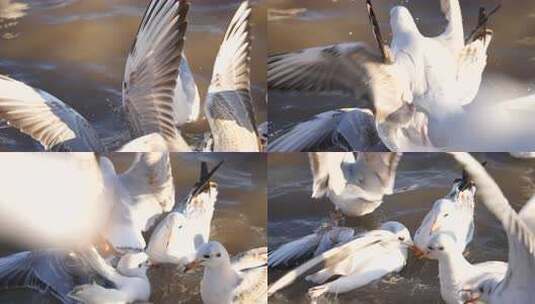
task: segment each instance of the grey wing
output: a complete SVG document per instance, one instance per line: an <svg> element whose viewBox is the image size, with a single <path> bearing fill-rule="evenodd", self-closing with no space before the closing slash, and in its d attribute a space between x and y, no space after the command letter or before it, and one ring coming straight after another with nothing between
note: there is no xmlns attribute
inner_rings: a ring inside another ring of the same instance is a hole
<svg viewBox="0 0 535 304"><path fill-rule="evenodd" d="M180 134L176 127L176 120L174 106L175 91L184 44L184 38L187 27L186 17L189 9L189 3L185 1L171 0L153 0L148 6L138 31L136 39L127 60L123 84L123 102L131 130L132 136L136 138L153 133L160 133L172 147Z"/></svg>
<svg viewBox="0 0 535 304"><path fill-rule="evenodd" d="M251 7L248 1L244 1L236 12L228 28L214 64L214 69L206 101L205 110L214 139L214 150L222 152L235 151L254 152L259 150L259 142L251 94L250 71L250 63L251 41L250 28Z"/></svg>
<svg viewBox="0 0 535 304"><path fill-rule="evenodd" d="M89 283L92 277L91 273L87 267L81 260L69 256L67 252L59 250L41 250L43 251L23 252L0 258L0 288L4 289L19 288L27 288L51 295L62 303L67 304L76 303L66 295L77 285Z"/></svg>
<svg viewBox="0 0 535 304"><path fill-rule="evenodd" d="M364 62L382 63L382 58L376 54L365 43L344 43L333 45L305 49L297 52L274 55L268 59L268 87L271 89L322 92L341 92L358 96L365 90L368 76Z"/></svg>
<svg viewBox="0 0 535 304"><path fill-rule="evenodd" d="M319 114L310 120L297 125L287 132L274 140L270 140L268 146L268 150L272 152L302 152L336 148L345 151L371 151L376 149L380 145L381 141L378 135L373 115L368 110L354 109L340 109Z"/></svg>
<svg viewBox="0 0 535 304"><path fill-rule="evenodd" d="M354 238L354 229L350 228L342 227L334 227L324 232L321 236L320 241L314 253L314 256L317 256L337 246L342 245L348 242Z"/></svg>
<svg viewBox="0 0 535 304"><path fill-rule="evenodd" d="M30 136L39 142L48 150L88 152L88 151L105 152L105 148L92 127L84 117L55 97L43 91L37 90L8 77L0 75L0 119L4 119L9 125Z"/></svg>
<svg viewBox="0 0 535 304"><path fill-rule="evenodd" d="M315 233L315 234L308 235L296 240L292 241L281 246L275 250L269 253L269 267L277 267L283 265L287 265L297 260L310 255L314 253L318 247L321 237L321 236Z"/></svg>
<svg viewBox="0 0 535 304"><path fill-rule="evenodd" d="M514 294L514 288L524 289L527 282L531 282L535 274L535 234L531 231L518 214L514 211L498 186L486 171L483 166L468 153L453 153L458 162L460 162L478 187L478 191L486 207L498 218L507 234L509 246L508 269L506 277L501 283L499 288L501 292ZM533 292L533 289L525 289L524 292Z"/></svg>

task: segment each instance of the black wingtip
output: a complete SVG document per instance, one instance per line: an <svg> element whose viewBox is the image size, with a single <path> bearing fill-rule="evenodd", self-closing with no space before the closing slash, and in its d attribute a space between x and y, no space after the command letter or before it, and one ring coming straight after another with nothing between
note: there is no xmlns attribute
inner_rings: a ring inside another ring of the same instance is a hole
<svg viewBox="0 0 535 304"><path fill-rule="evenodd" d="M208 165L206 162L202 162L201 165L201 170L199 180L194 187L193 191L192 192L192 196L198 195L200 193L205 190L210 181L213 176L222 165L223 165L224 161L222 161L217 165L210 171L209 172Z"/></svg>

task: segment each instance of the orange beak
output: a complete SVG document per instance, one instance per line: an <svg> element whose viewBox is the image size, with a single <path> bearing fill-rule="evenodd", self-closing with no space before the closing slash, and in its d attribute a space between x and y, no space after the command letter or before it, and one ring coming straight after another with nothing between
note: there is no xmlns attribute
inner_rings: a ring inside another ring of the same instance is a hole
<svg viewBox="0 0 535 304"><path fill-rule="evenodd" d="M427 254L416 246L415 246L408 247L418 259L421 259L425 257L426 255Z"/></svg>

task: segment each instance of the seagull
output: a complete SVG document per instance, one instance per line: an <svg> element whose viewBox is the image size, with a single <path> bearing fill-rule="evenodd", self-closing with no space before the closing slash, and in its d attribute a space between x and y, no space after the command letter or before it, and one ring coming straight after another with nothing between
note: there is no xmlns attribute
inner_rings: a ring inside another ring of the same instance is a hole
<svg viewBox="0 0 535 304"><path fill-rule="evenodd" d="M324 92L341 92L353 95L363 103L362 107L371 110L379 136L387 147L392 151L427 151L436 149L429 134L431 125L436 130L446 125L451 117L463 111L463 107L473 101L480 87L482 75L487 63L487 50L492 39L492 32L488 30L480 32L465 44L461 10L458 0L441 0L441 8L448 21L445 31L437 37L426 37L419 31L411 14L406 7L396 6L391 10L390 18L393 37L390 47L384 46L370 0L367 5L374 25L375 34L380 46L381 56L363 42L345 43L307 49L294 53L275 55L268 60L268 85L270 89Z"/></svg>
<svg viewBox="0 0 535 304"><path fill-rule="evenodd" d="M340 227L335 223L330 223L321 227L313 233L291 242L284 244L277 249L269 253L269 260L268 265L271 269L280 266L286 266L292 264L301 259L310 256L315 257L333 248L341 245L353 239L355 233L354 229L346 227Z"/></svg>
<svg viewBox="0 0 535 304"><path fill-rule="evenodd" d="M100 275L112 283L116 288L107 288L95 283L76 286L69 294L69 297L83 303L92 304L125 304L140 301L148 301L151 293L151 288L147 273L149 265L148 256L144 253L127 254L122 257L117 265L117 269L107 264L93 246L91 249L83 253L87 263Z"/></svg>
<svg viewBox="0 0 535 304"><path fill-rule="evenodd" d="M476 187L474 183L470 181L465 171L462 178L455 180L452 188L446 196L436 201L430 211L425 217L422 223L414 235L414 241L415 245L414 249L415 253L418 257L424 256L429 243L436 235L443 234L449 234L456 242L458 246L454 247L459 249L462 254L467 246L472 240L474 235L474 214Z"/></svg>
<svg viewBox="0 0 535 304"><path fill-rule="evenodd" d="M181 95L174 96L177 86L183 89L185 95L191 94L192 85L186 68L180 73L180 65L184 66L188 63L182 60L182 55L187 24L186 18L190 5L185 1L174 0L170 1L152 0L147 8L126 63L123 85L123 109L129 125L131 140L156 133L165 139L168 151L187 152L191 150L176 127L179 122L175 114L176 108L183 109L186 116L187 112L194 112L192 104ZM4 119L10 125L41 143L46 150L55 151L84 151L105 152L107 149L95 130L85 118L65 103L45 91L33 88L23 83L5 76L0 76L0 119Z"/></svg>
<svg viewBox="0 0 535 304"><path fill-rule="evenodd" d="M218 193L217 184L210 179L222 164L222 162L209 172L207 163L203 162L201 165L201 172L199 180L192 189L187 198L185 204L177 204L170 213L165 213L163 218L156 226L150 237L150 240L146 250L152 264L168 263L177 264L181 268L194 260L198 249L209 240L211 224Z"/></svg>
<svg viewBox="0 0 535 304"><path fill-rule="evenodd" d="M327 153L315 152L309 154L311 169L313 176L313 191L312 198L318 199L326 196L342 214L350 216L362 216L371 213L382 204L383 196L393 194L396 172L402 153L362 153L354 154L349 152L341 153Z"/></svg>
<svg viewBox="0 0 535 304"><path fill-rule="evenodd" d="M504 276L486 280L482 283L466 287L468 291L464 294L468 299L468 303L480 300L490 304L505 303L521 304L534 302L535 294L533 279L535 275L535 218L533 197L526 205L519 214L515 212L499 187L482 166L469 153L453 153L454 157L465 169L478 187L481 198L486 207L491 211L502 224L507 234L509 249L507 270Z"/></svg>
<svg viewBox="0 0 535 304"><path fill-rule="evenodd" d="M409 231L405 226L397 222L386 222L377 230L369 231L358 235L351 241L327 251L312 259L288 273L270 286L268 292L268 296L289 285L298 278L306 273L312 268L318 265L325 265L323 269L306 277L306 280L319 285L309 289L309 294L313 300L327 293L341 294L364 286L389 274L401 271L406 264L408 255L408 248L413 245ZM325 283L331 278L339 275L338 279Z"/></svg>
<svg viewBox="0 0 535 304"><path fill-rule="evenodd" d="M100 278L80 256L67 250L59 249L47 249L45 250L26 251L14 254L6 257L0 258L0 289L7 289L28 288L36 291L42 294L50 295L62 303L67 304L75 304L74 300L68 296L69 292L77 285L88 284Z"/></svg>
<svg viewBox="0 0 535 304"><path fill-rule="evenodd" d="M263 247L250 250L239 255L231 259L227 251L223 245L216 241L210 241L199 248L197 255L196 260L187 267L191 269L200 265L204 266L204 274L201 283L201 297L204 304L217 304L221 303L226 304L267 303L267 276L268 272L267 267L267 248Z"/></svg>
<svg viewBox="0 0 535 304"><path fill-rule="evenodd" d="M428 244L426 250L429 256L438 261L439 265L439 273L441 297L448 304L465 304L464 296L466 286L472 286L477 285L487 280L499 280L505 276L507 269L507 263L496 261L485 262L477 264L472 264L465 259L462 247L454 235L446 233L440 233L434 235ZM516 302L519 303L529 303L527 302Z"/></svg>

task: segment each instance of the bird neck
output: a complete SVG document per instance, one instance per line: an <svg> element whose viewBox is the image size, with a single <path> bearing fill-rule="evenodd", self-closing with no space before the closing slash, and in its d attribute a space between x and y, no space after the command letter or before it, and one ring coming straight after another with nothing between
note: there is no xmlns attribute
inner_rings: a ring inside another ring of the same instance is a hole
<svg viewBox="0 0 535 304"><path fill-rule="evenodd" d="M232 267L230 260L227 260L222 263L218 265L206 267L203 278L203 284L206 284L206 286L220 286L223 284L230 286L234 286L238 283L239 279L239 275Z"/></svg>
<svg viewBox="0 0 535 304"><path fill-rule="evenodd" d="M465 258L461 252L453 252L453 251L442 257L439 260L439 274L441 285L456 286L463 283L465 279L465 274L469 272L472 266Z"/></svg>

